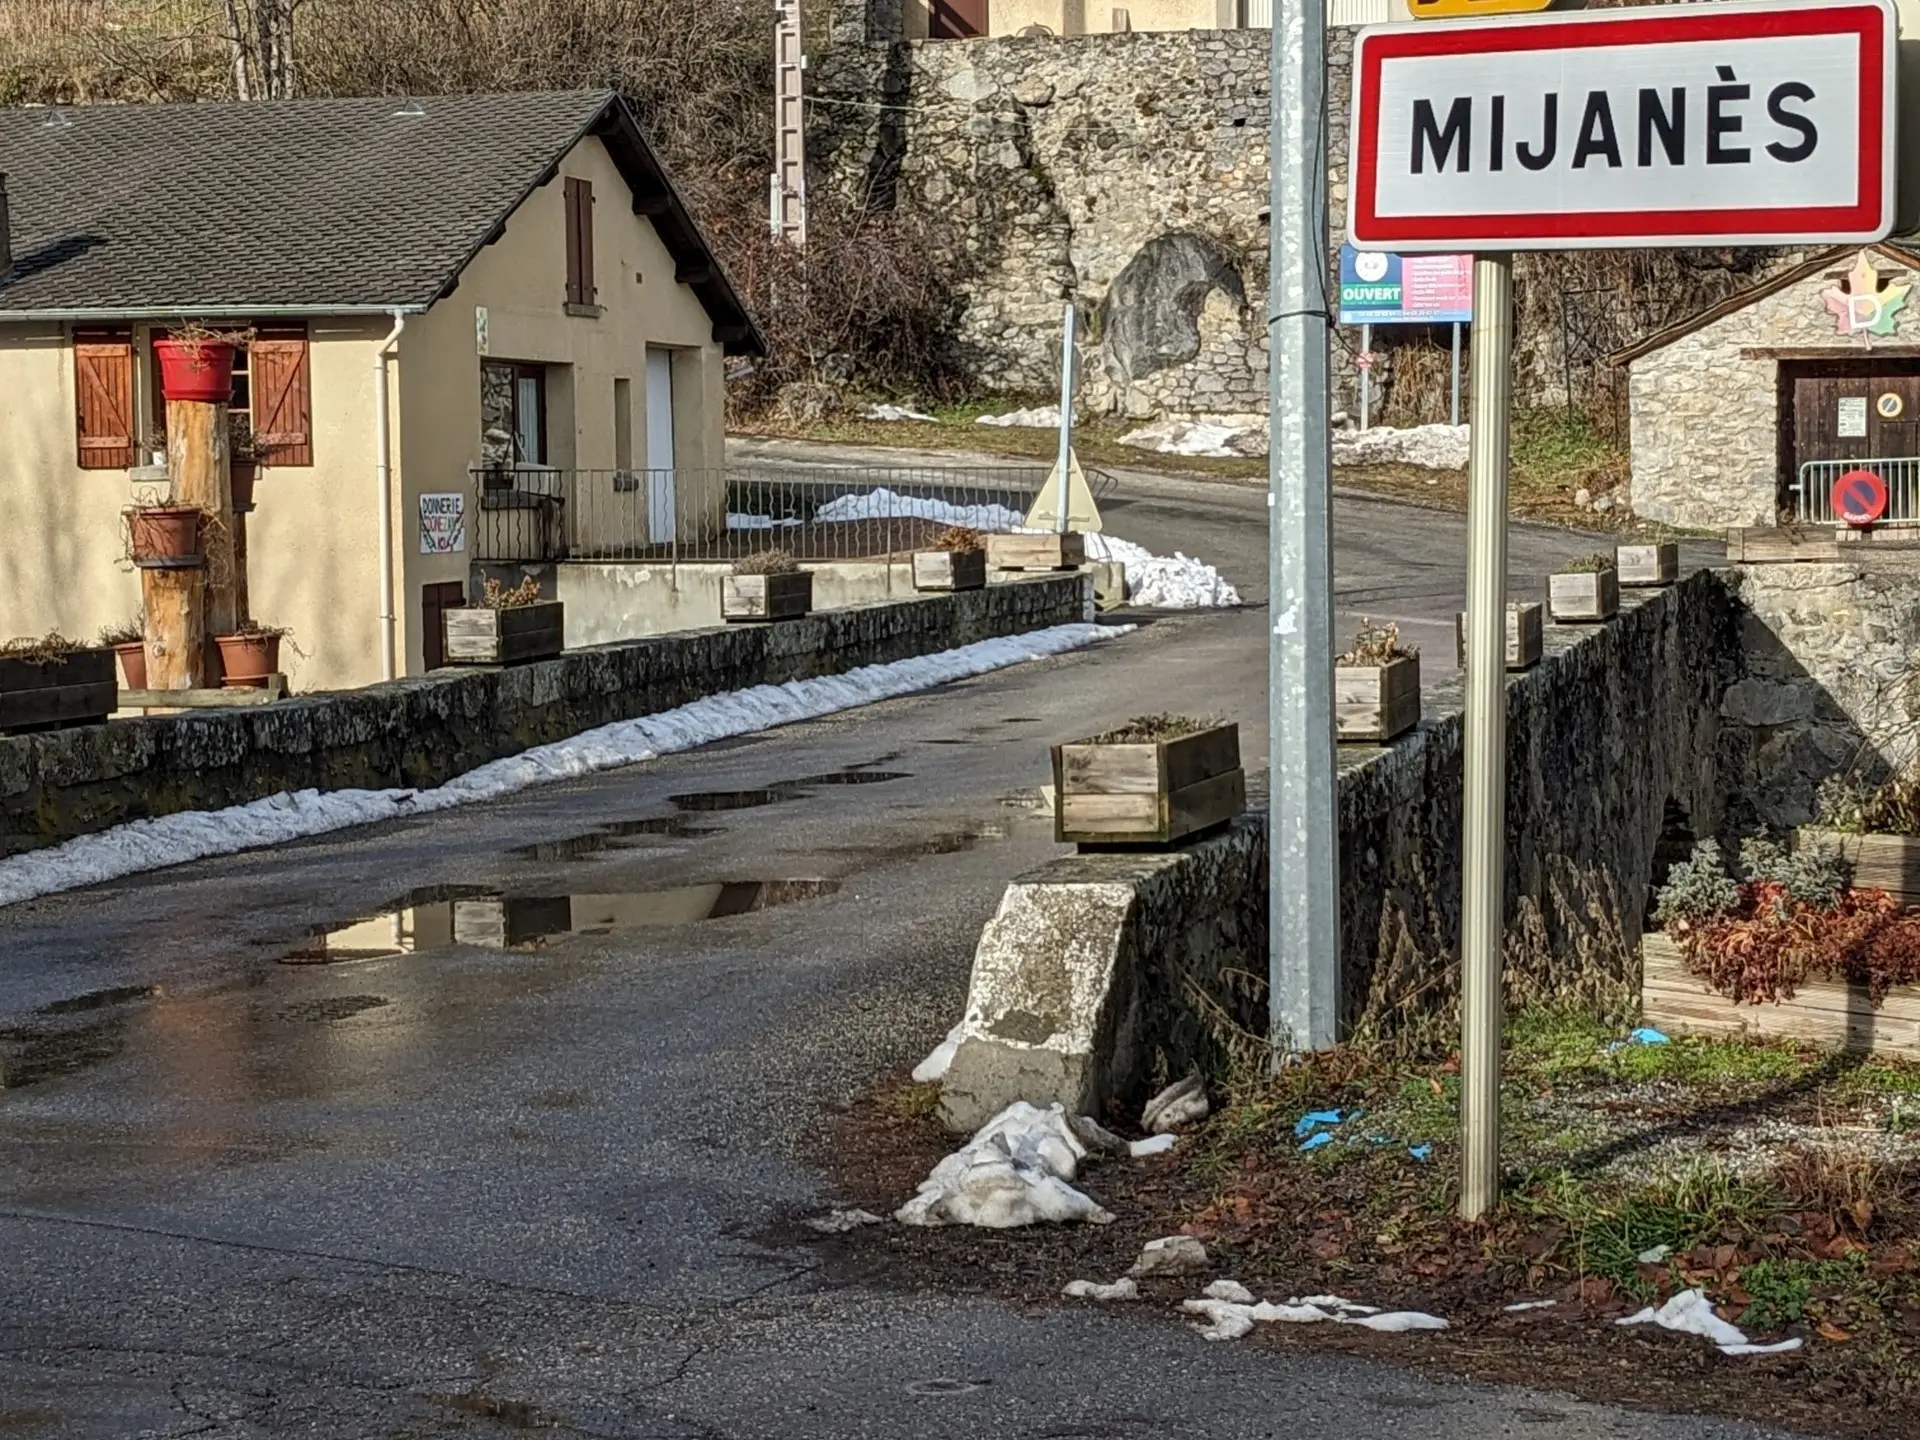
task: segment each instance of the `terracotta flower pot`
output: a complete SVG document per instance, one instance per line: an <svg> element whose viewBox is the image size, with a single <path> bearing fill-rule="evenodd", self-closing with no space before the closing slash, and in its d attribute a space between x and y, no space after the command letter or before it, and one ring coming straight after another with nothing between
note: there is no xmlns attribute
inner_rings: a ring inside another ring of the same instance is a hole
<svg viewBox="0 0 1920 1440"><path fill-rule="evenodd" d="M279 671L280 635L249 633L216 636L222 667L222 687L227 688L266 688L269 677Z"/></svg>
<svg viewBox="0 0 1920 1440"><path fill-rule="evenodd" d="M143 690L147 688L147 661L144 642L131 642L114 645L126 682L125 688L132 690Z"/></svg>
<svg viewBox="0 0 1920 1440"><path fill-rule="evenodd" d="M231 397L235 346L225 342L195 341L161 338L154 341L154 352L160 366L163 396L169 401L212 403L228 403Z"/></svg>
<svg viewBox="0 0 1920 1440"><path fill-rule="evenodd" d="M128 517L134 561L162 563L190 560L203 555L200 537L202 511L192 506L161 506L134 509Z"/></svg>

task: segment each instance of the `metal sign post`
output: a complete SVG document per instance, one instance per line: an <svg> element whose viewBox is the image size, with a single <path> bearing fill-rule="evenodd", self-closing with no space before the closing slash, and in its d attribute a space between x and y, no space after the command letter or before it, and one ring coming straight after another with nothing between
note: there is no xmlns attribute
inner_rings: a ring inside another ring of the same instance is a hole
<svg viewBox="0 0 1920 1440"><path fill-rule="evenodd" d="M1276 1070L1299 1052L1330 1048L1336 1041L1338 963L1336 760L1332 697L1332 555L1329 433L1330 311L1325 156L1325 0L1275 0L1272 50L1270 339L1269 754L1271 787L1269 847L1270 1042Z"/></svg>
<svg viewBox="0 0 1920 1440"><path fill-rule="evenodd" d="M1068 533L1071 505L1069 501L1071 468L1073 459L1072 439L1075 386L1077 312L1070 298L1064 306L1059 437L1057 468L1061 486L1061 502L1058 506L1058 533Z"/></svg>
<svg viewBox="0 0 1920 1440"><path fill-rule="evenodd" d="M1462 335L1462 325L1456 321L1452 326L1450 397L1450 424L1458 426L1460 422Z"/></svg>
<svg viewBox="0 0 1920 1440"><path fill-rule="evenodd" d="M1466 637L1466 719L1463 780L1462 1065L1463 1179L1459 1213L1469 1220L1481 1218L1498 1200L1504 907L1508 426L1511 385L1511 257L1504 254L1476 257L1474 268L1475 329L1468 501L1469 538Z"/></svg>

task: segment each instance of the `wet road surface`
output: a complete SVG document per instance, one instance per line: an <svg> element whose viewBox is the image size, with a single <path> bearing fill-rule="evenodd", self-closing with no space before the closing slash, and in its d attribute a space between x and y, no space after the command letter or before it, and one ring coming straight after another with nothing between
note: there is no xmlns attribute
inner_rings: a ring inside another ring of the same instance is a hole
<svg viewBox="0 0 1920 1440"><path fill-rule="evenodd" d="M410 1436L526 1433L653 1437L1297 1436L1734 1438L1763 1432L1737 1425L1646 1417L1522 1391L1437 1382L1361 1361L1206 1344L1164 1315L1054 1312L848 1282L810 1246L757 1241L772 1221L828 1208L808 1130L821 1113L926 1052L958 1011L973 943L1009 877L1057 852L1022 797L1047 779L1046 744L1196 696L1244 722L1249 754L1262 754L1261 612L1167 618L1100 647L865 709L489 804L210 862L0 911L0 1436Z"/></svg>

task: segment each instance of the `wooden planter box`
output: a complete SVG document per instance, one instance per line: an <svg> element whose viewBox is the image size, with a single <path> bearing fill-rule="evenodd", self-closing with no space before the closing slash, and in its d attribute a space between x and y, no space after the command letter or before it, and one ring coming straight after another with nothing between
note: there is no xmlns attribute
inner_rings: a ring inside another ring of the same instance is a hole
<svg viewBox="0 0 1920 1440"><path fill-rule="evenodd" d="M59 662L42 662L13 658L0 658L0 733L69 727L105 721L118 706L117 656L112 647L75 651Z"/></svg>
<svg viewBox="0 0 1920 1440"><path fill-rule="evenodd" d="M512 665L557 657L564 650L564 605L555 601L499 610L482 607L452 608L443 611L444 660L447 665Z"/></svg>
<svg viewBox="0 0 1920 1440"><path fill-rule="evenodd" d="M1524 670L1540 662L1543 652L1543 606L1536 603L1515 603L1508 606L1506 614L1506 645L1505 668L1509 670ZM1456 617L1457 662L1462 670L1466 668L1467 658L1466 613L1461 611Z"/></svg>
<svg viewBox="0 0 1920 1440"><path fill-rule="evenodd" d="M986 537L988 565L995 570L1029 571L1046 571L1076 569L1086 562L1085 538L1081 533L991 534Z"/></svg>
<svg viewBox="0 0 1920 1440"><path fill-rule="evenodd" d="M1591 573L1558 573L1549 577L1548 606L1552 619L1558 623L1584 623L1605 621L1617 614L1619 606L1619 579L1616 571L1608 570Z"/></svg>
<svg viewBox="0 0 1920 1440"><path fill-rule="evenodd" d="M723 618L729 622L763 622L804 617L811 609L813 578L811 571L802 570L783 574L755 575L728 575L723 577L722 600Z"/></svg>
<svg viewBox="0 0 1920 1440"><path fill-rule="evenodd" d="M983 588L986 583L986 555L983 551L959 552L937 550L915 552L912 558L914 587L922 591L957 591Z"/></svg>
<svg viewBox="0 0 1920 1440"><path fill-rule="evenodd" d="M1056 800L1056 838L1062 842L1096 845L1168 845L1227 822L1245 809L1246 796L1237 725L1227 724L1171 740L1101 744L1082 742L1056 746L1052 752Z"/></svg>
<svg viewBox="0 0 1920 1440"><path fill-rule="evenodd" d="M1813 980L1799 987L1792 999L1756 1005L1741 1005L1714 991L1686 969L1679 948L1663 934L1651 933L1642 937L1644 1022L1667 1032L1736 1037L1741 1036L1784 1037L1851 1051L1875 1051L1913 1058L1920 1055L1920 986L1893 987L1878 1010L1872 1007L1863 987L1856 989L1835 981Z"/></svg>
<svg viewBox="0 0 1920 1440"><path fill-rule="evenodd" d="M1628 587L1666 586L1678 580L1679 568L1678 547L1676 543L1665 542L1653 544L1616 546L1616 564L1619 584Z"/></svg>
<svg viewBox="0 0 1920 1440"><path fill-rule="evenodd" d="M1419 663L1417 656L1399 659L1378 667L1336 666L1334 676L1334 701L1337 737L1341 741L1369 741L1384 744L1418 725L1421 713Z"/></svg>
<svg viewBox="0 0 1920 1440"><path fill-rule="evenodd" d="M1809 847L1817 843L1838 850L1853 868L1853 882L1857 887L1882 889L1906 906L1920 905L1920 837L1839 832L1806 825L1796 832L1795 848Z"/></svg>

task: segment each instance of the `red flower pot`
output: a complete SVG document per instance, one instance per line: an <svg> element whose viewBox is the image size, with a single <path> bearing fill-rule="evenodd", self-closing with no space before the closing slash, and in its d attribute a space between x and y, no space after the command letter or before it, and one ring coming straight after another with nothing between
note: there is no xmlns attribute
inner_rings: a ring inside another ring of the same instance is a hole
<svg viewBox="0 0 1920 1440"><path fill-rule="evenodd" d="M114 645L126 682L125 688L132 690L143 690L147 688L147 659L143 641Z"/></svg>
<svg viewBox="0 0 1920 1440"><path fill-rule="evenodd" d="M180 340L162 338L154 340L154 352L160 366L163 396L169 401L229 403L232 392L234 346L225 342Z"/></svg>
<svg viewBox="0 0 1920 1440"><path fill-rule="evenodd" d="M215 637L222 665L222 687L227 688L265 688L270 676L278 672L281 636L272 634L248 633Z"/></svg>
<svg viewBox="0 0 1920 1440"><path fill-rule="evenodd" d="M132 552L136 562L177 562L197 558L203 554L200 538L202 511L189 505L134 508L128 515Z"/></svg>

